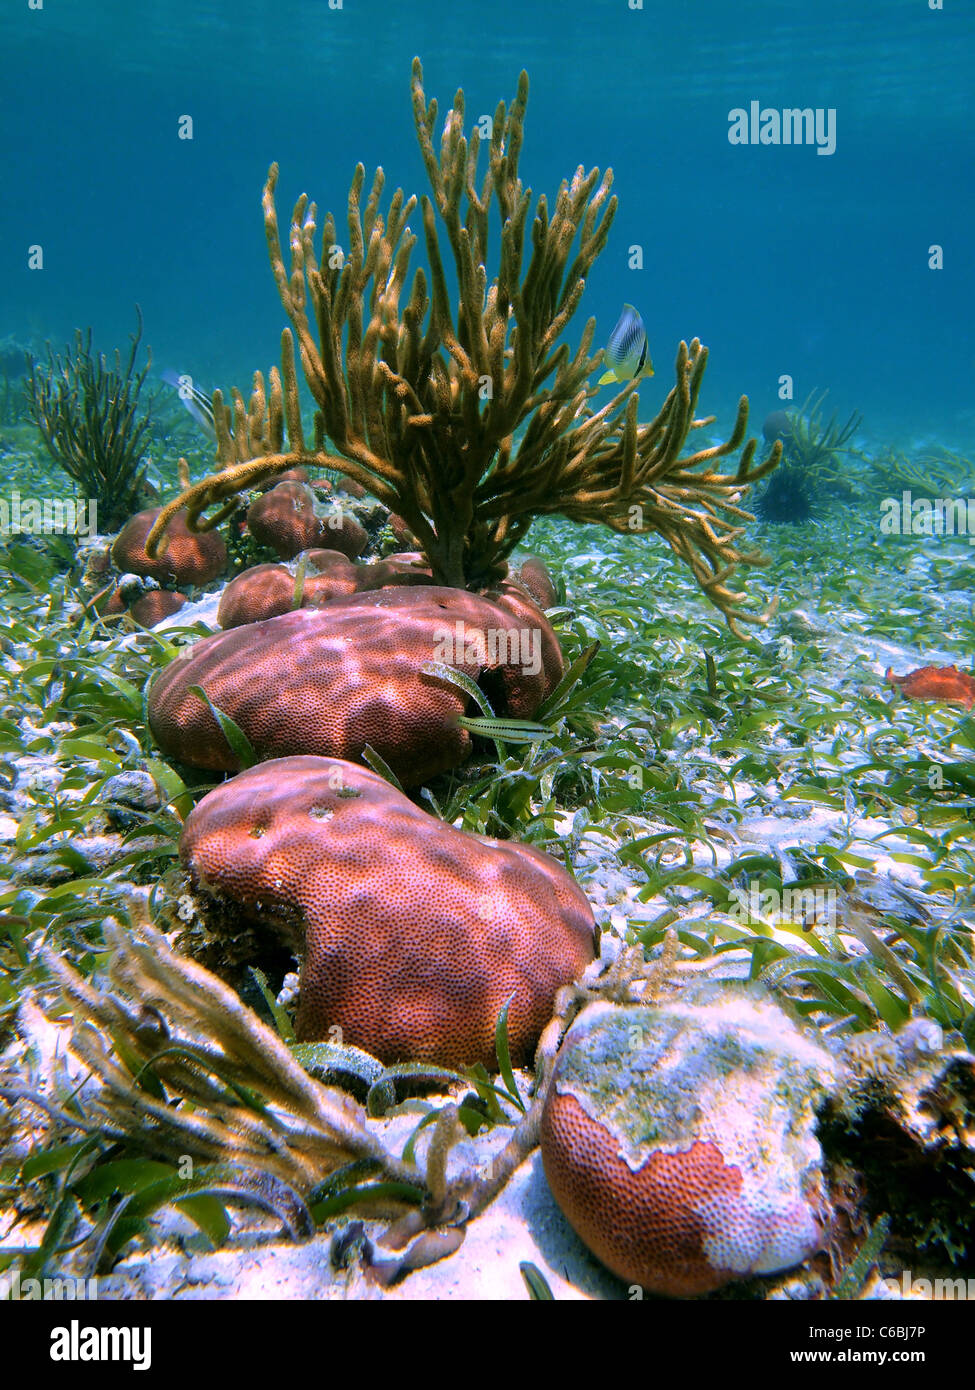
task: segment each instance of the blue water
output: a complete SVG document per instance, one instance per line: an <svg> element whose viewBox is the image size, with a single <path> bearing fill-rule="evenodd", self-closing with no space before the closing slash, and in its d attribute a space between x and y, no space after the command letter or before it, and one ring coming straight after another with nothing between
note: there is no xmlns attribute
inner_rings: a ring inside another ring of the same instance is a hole
<svg viewBox="0 0 975 1390"><path fill-rule="evenodd" d="M92 324L97 346L125 345L140 303L156 364L188 370L204 385L248 385L253 369L273 363L284 318L267 264L259 196L270 160L280 162L279 212L284 222L301 190L342 218L354 164L384 165L388 186L420 193L427 187L411 120L409 77L414 53L424 61L426 91L446 107L461 84L471 118L512 97L521 66L532 78L521 177L549 198L579 163L613 168L620 206L607 250L595 267L570 339L593 313L603 343L626 299L641 308L658 374L641 389L641 416L651 414L672 382L672 358L680 337L701 336L712 352L701 405L727 422L741 391L752 397L755 425L777 405L777 378L792 375L797 402L818 387L842 414L858 408L872 437L904 443L931 436L968 451L975 445L973 199L975 195L975 127L969 113L975 50L975 3L949 0L936 12L921 0L705 0L681 6L649 0L636 12L623 0L489 0L345 0L340 10L321 0L87 0L45 0L40 10L9 0L0 19L3 50L0 333L66 340L75 326ZM730 145L728 112L753 100L765 107L836 108L836 151L821 157L812 146ZM44 270L27 270L27 247L40 243ZM627 249L643 246L644 269L627 269ZM927 268L931 244L944 246L944 269ZM193 141L177 139L179 117L193 116Z"/></svg>

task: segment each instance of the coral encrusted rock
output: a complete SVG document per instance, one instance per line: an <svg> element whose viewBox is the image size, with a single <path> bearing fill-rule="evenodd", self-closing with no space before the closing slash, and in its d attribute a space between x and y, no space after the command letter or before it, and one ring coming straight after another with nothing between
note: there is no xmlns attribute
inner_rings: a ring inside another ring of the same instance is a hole
<svg viewBox="0 0 975 1390"><path fill-rule="evenodd" d="M681 1297L705 1294L735 1279L789 1269L824 1247L831 1218L815 1124L817 1107L837 1078L837 1064L816 1038L810 1037L773 1001L749 987L715 982L690 986L674 998L653 1006L591 1005L570 1029L560 1053L540 1127L545 1174L562 1212L591 1251L618 1276L653 1293Z"/></svg>
<svg viewBox="0 0 975 1390"><path fill-rule="evenodd" d="M231 772L240 766L210 710L190 688L199 684L215 706L240 726L261 758L311 754L359 760L368 743L383 757L403 785L412 786L463 762L471 751L471 735L456 722L474 701L446 679L423 669L432 662L450 666L482 684L497 714L529 719L562 676L562 660L558 642L544 615L527 600L501 596L497 602L460 590L433 586L388 588L337 599L319 609L302 609L205 638L169 664L153 683L148 703L151 730L164 753L190 765Z"/></svg>
<svg viewBox="0 0 975 1390"><path fill-rule="evenodd" d="M137 622L147 627L151 627L180 610L187 602L185 595L176 591L157 589L151 589L144 593L129 606L129 613Z"/></svg>
<svg viewBox="0 0 975 1390"><path fill-rule="evenodd" d="M296 1030L299 1040L333 1039L364 1048L385 1062L418 1061L454 1066L479 1062L495 1070L495 1025L502 1006L514 994L507 1018L513 1063L526 1064L552 1012L556 990L579 976L594 955L594 915L582 891L555 860L533 847L472 835L429 815L373 772L332 758L296 757L262 763L208 793L187 818L179 848L197 891L238 908L244 921L259 920L274 927L303 960Z"/></svg>
<svg viewBox="0 0 975 1390"><path fill-rule="evenodd" d="M338 551L353 560L367 549L369 537L362 524L348 511L336 506L324 519L321 534L318 544L323 547Z"/></svg>
<svg viewBox="0 0 975 1390"><path fill-rule="evenodd" d="M145 550L145 540L161 509L153 508L135 514L124 526L113 544L111 554L112 561L119 570L178 584L204 585L221 575L227 567L227 551L223 540L215 531L193 532L188 529L184 513L178 513L168 527L161 552L157 558L151 560Z"/></svg>
<svg viewBox="0 0 975 1390"><path fill-rule="evenodd" d="M295 574L283 564L261 564L242 571L224 589L217 612L217 623L225 630L281 615L295 608ZM346 556L336 551L315 549L307 552L307 562L302 591L301 607L317 606L338 597L349 596L360 588L358 569Z"/></svg>

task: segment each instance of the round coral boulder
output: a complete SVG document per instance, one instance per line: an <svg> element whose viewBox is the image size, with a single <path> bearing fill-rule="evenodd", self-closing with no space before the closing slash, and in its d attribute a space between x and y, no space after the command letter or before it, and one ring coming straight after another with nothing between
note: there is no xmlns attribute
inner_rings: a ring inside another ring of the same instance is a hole
<svg viewBox="0 0 975 1390"><path fill-rule="evenodd" d="M146 627L151 627L180 610L187 602L186 596L176 591L152 589L145 592L131 604L128 611L137 622Z"/></svg>
<svg viewBox="0 0 975 1390"><path fill-rule="evenodd" d="M294 608L296 576L283 564L264 564L249 568L238 575L227 585L221 597L216 620L223 629L230 629L284 614ZM358 567L337 551L315 550L307 551L307 562L300 607L314 606L356 592L360 585Z"/></svg>
<svg viewBox="0 0 975 1390"><path fill-rule="evenodd" d="M118 585L107 587L91 601L94 611L101 616L118 616L123 614L127 611L125 601Z"/></svg>
<svg viewBox="0 0 975 1390"><path fill-rule="evenodd" d="M713 983L684 990L674 1000L651 1007L591 1005L570 1029L559 1055L540 1125L545 1174L558 1204L582 1240L619 1278L658 1294L682 1298L711 1292L735 1279L789 1269L823 1248L829 1218L814 1111L837 1073L831 1056L770 999L740 986Z"/></svg>
<svg viewBox="0 0 975 1390"><path fill-rule="evenodd" d="M323 518L318 544L325 547L339 552L354 560L364 552L368 544L368 535L365 529L350 512L340 507L336 507Z"/></svg>
<svg viewBox="0 0 975 1390"><path fill-rule="evenodd" d="M283 565L268 563L253 566L236 575L223 590L217 612L217 622L222 629L231 629L285 613L293 608L295 578Z"/></svg>
<svg viewBox="0 0 975 1390"><path fill-rule="evenodd" d="M361 554L368 544L368 535L352 514L335 505L324 516L320 516L316 506L316 494L306 483L294 481L281 482L254 500L247 511L247 527L258 543L273 549L282 560L290 560L309 548L320 547L338 552L351 559Z"/></svg>
<svg viewBox="0 0 975 1390"><path fill-rule="evenodd" d="M158 557L151 560L145 550L145 540L161 509L153 508L138 513L127 522L113 544L111 554L113 563L121 571L173 582L182 585L204 585L221 575L227 568L227 552L223 539L215 532L191 532L187 526L184 513L178 512L167 528Z"/></svg>
<svg viewBox="0 0 975 1390"><path fill-rule="evenodd" d="M315 506L314 494L304 482L286 481L278 483L253 501L247 511L246 519L248 529L258 543L274 550L281 559L292 559L304 550L320 544L322 528Z"/></svg>
<svg viewBox="0 0 975 1390"><path fill-rule="evenodd" d="M465 692L425 667L432 663L451 667L482 683L498 715L529 719L563 673L559 646L545 618L526 598L512 608L507 597L496 602L461 590L433 586L391 588L356 594L228 631L200 641L165 668L153 684L148 701L151 729L164 753L195 766L235 772L238 762L207 705L190 691L200 684L214 705L240 725L260 757L278 757L306 753L359 760L367 744L378 752L405 786L413 786L464 761L471 751L471 735L456 722L472 702Z"/></svg>
<svg viewBox="0 0 975 1390"><path fill-rule="evenodd" d="M432 584L431 572L424 565L423 557L414 553L394 554L384 559L362 564L352 561L338 551L315 549L307 552L307 565L300 607L316 607L352 593L402 585ZM221 597L217 617L220 627L228 629L280 615L294 608L295 574L283 564L263 564L244 570L227 585Z"/></svg>
<svg viewBox="0 0 975 1390"><path fill-rule="evenodd" d="M594 955L594 918L586 897L556 861L533 847L471 835L427 814L373 772L332 758L296 757L262 763L208 793L187 818L179 853L198 891L239 908L243 918L274 924L303 959L296 1029L299 1040L336 1039L365 1049L385 1062L416 1061L452 1066L481 1063L496 1070L495 1029L499 1012L509 996L508 1035L513 1063L526 1065L552 1012L555 992L580 974Z"/></svg>

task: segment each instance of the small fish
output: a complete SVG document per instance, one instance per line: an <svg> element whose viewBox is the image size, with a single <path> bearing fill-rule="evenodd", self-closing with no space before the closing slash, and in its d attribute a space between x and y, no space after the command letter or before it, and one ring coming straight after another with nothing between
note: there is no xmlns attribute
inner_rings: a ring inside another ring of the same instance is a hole
<svg viewBox="0 0 975 1390"><path fill-rule="evenodd" d="M975 705L975 679L968 671L961 671L954 665L943 667L929 666L914 670L902 676L895 676L891 668L886 670L885 680L900 690L901 694L911 699L929 699L961 704L970 711Z"/></svg>
<svg viewBox="0 0 975 1390"><path fill-rule="evenodd" d="M140 486L140 493L143 500L150 505L160 500L166 487L166 483L155 466L151 457L144 457L143 462L144 466Z"/></svg>
<svg viewBox="0 0 975 1390"><path fill-rule="evenodd" d="M167 370L161 373L162 380L175 388L183 405L199 426L212 440L216 440L212 402L210 397L195 385L192 378L189 374Z"/></svg>
<svg viewBox="0 0 975 1390"><path fill-rule="evenodd" d="M648 338L641 316L633 305L625 303L619 319L610 336L604 355L611 368L599 378L599 386L615 382L627 382L641 375L653 376L654 371L648 350Z"/></svg>

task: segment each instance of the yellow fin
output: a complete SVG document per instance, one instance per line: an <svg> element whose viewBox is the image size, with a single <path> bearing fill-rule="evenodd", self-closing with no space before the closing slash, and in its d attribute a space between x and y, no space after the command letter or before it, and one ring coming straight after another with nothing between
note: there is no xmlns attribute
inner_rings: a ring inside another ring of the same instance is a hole
<svg viewBox="0 0 975 1390"><path fill-rule="evenodd" d="M601 386L617 381L618 379L615 371L609 370L600 377L597 384Z"/></svg>

